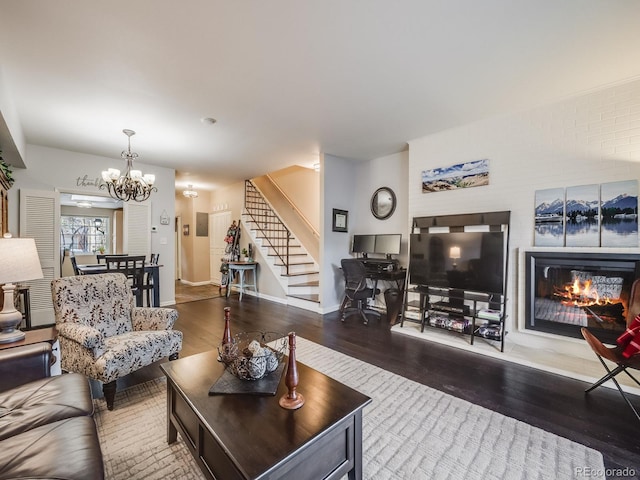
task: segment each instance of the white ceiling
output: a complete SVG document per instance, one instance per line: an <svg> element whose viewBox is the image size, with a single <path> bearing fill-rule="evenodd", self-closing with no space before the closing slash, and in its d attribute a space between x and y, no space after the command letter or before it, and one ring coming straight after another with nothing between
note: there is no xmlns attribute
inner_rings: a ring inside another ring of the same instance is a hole
<svg viewBox="0 0 640 480"><path fill-rule="evenodd" d="M0 5L0 65L28 143L117 158L126 145L123 127L138 131L131 144L143 163L176 168L178 190L192 183L196 189L211 189L295 164L312 167L321 152L356 159L370 159L401 151L411 139L490 116L532 107L640 76L640 0L110 0L101 2L81 0L1 0ZM218 119L214 126L201 123L204 116Z"/></svg>

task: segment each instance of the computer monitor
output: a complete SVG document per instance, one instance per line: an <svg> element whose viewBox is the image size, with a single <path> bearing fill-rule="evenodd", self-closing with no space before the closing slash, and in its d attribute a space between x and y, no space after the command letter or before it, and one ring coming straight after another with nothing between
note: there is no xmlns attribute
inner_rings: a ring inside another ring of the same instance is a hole
<svg viewBox="0 0 640 480"><path fill-rule="evenodd" d="M366 254L373 253L375 249L375 235L357 235L357 234L353 236L351 252L356 253Z"/></svg>
<svg viewBox="0 0 640 480"><path fill-rule="evenodd" d="M374 253L380 254L384 254L388 256L393 255L399 255L401 247L401 234L379 234L375 236L375 244Z"/></svg>

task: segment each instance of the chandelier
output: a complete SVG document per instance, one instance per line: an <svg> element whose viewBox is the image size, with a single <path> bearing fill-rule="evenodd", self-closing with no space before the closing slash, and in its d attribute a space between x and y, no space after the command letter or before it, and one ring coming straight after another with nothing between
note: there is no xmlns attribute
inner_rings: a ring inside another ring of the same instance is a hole
<svg viewBox="0 0 640 480"><path fill-rule="evenodd" d="M102 172L102 178L104 182L100 185L100 189L106 188L110 196L115 199L125 201L133 200L139 202L147 200L152 192L157 191L157 188L152 186L155 181L155 175L151 174L144 174L139 170L133 170L133 160L138 157L138 153L131 153L131 136L135 135L135 131L124 128L123 132L128 138L128 150L122 151L121 156L127 161L127 169L123 176L120 175L120 170L112 168Z"/></svg>
<svg viewBox="0 0 640 480"><path fill-rule="evenodd" d="M187 189L183 191L183 195L188 198L197 198L198 196L198 192L194 190L193 189L193 185L189 184L187 187Z"/></svg>

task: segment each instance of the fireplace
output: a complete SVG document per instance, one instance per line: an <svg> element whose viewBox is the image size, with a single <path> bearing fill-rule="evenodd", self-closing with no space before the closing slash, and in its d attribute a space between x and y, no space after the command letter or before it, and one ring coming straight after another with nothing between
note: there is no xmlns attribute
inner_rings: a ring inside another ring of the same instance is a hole
<svg viewBox="0 0 640 480"><path fill-rule="evenodd" d="M525 329L573 337L581 338L580 328L586 325L602 342L615 343L615 339L625 330L627 308L632 284L635 279L640 277L640 254L608 253L549 252L525 252L526 296Z"/></svg>

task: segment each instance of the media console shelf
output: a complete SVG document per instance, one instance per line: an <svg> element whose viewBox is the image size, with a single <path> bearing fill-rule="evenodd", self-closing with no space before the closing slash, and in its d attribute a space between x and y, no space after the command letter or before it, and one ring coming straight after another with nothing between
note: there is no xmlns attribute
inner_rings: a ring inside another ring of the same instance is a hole
<svg viewBox="0 0 640 480"><path fill-rule="evenodd" d="M431 217L414 217L409 249L409 264L401 318L401 328L406 320L420 323L422 333L426 326L443 329L470 336L470 344L477 337L500 342L500 352L504 351L506 308L506 281L508 269L508 231L510 211Z"/></svg>
<svg viewBox="0 0 640 480"><path fill-rule="evenodd" d="M421 324L421 332L424 332L424 326L443 329L463 334L470 335L470 343L474 344L474 337L479 337L500 342L500 350L504 351L504 339L507 333L505 329L504 297L476 292L467 292L453 291L436 287L420 286L413 286L409 292L403 320L416 321ZM410 298L416 295L416 299Z"/></svg>

